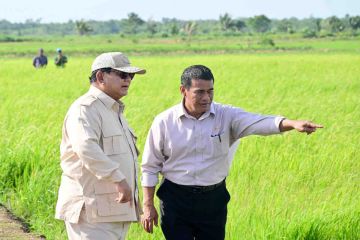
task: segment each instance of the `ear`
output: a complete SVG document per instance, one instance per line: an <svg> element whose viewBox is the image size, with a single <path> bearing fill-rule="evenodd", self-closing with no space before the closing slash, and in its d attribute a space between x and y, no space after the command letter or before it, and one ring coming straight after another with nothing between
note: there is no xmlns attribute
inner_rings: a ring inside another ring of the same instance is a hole
<svg viewBox="0 0 360 240"><path fill-rule="evenodd" d="M186 89L182 84L180 87L180 91L183 96L184 98L186 94Z"/></svg>
<svg viewBox="0 0 360 240"><path fill-rule="evenodd" d="M97 71L96 75L97 83L100 84L104 84L104 77L103 79L104 73L100 71Z"/></svg>

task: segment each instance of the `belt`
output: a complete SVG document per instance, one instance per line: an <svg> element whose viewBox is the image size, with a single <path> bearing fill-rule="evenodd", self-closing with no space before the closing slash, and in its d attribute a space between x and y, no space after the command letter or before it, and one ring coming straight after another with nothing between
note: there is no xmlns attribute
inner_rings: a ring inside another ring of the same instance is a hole
<svg viewBox="0 0 360 240"><path fill-rule="evenodd" d="M187 185L180 185L172 182L166 179L163 181L166 182L180 189L182 189L189 192L194 193L202 193L212 191L222 186L225 186L225 179L218 183L213 185L205 186Z"/></svg>

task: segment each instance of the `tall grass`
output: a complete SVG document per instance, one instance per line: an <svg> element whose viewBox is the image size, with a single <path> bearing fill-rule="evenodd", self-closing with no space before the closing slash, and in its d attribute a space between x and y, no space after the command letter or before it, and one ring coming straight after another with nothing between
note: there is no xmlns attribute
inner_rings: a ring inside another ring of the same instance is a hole
<svg viewBox="0 0 360 240"><path fill-rule="evenodd" d="M259 36L238 36L214 37L205 35L193 37L189 42L187 38L181 37L162 38L120 37L116 35L92 36L82 36L52 37L37 39L28 39L21 42L0 42L0 56L13 57L31 57L36 55L37 51L40 47L44 49L47 56L52 60L56 54L55 50L60 46L65 54L69 56L94 56L101 52L122 50L122 51L139 55L146 55L163 54L172 55L182 53L232 53L247 52L272 51L312 52L341 52L354 53L358 54L360 52L359 37L355 37L346 39L328 38L312 39L305 39L287 34L278 36L268 34ZM272 41L274 45L268 43Z"/></svg>
<svg viewBox="0 0 360 240"><path fill-rule="evenodd" d="M139 149L143 148L148 129L155 115L181 100L178 88L182 70L190 64L203 64L212 68L215 78L215 101L242 107L249 111L286 116L297 119L309 119L325 125L325 129L309 136L292 132L270 137L250 137L243 139L235 157L227 184L232 198L229 205L226 239L360 239L360 164L359 159L360 121L360 58L357 54L323 54L202 55L131 57L133 64L145 67L148 71L147 75L136 77L132 84L129 94L124 100L126 104L126 117L137 133L139 141ZM0 201L11 207L16 214L27 219L34 231L44 234L50 239L66 239L63 223L54 219L54 211L61 172L59 164L59 147L63 117L72 101L88 90L89 69L93 57L73 57L65 69L57 69L51 64L45 69L36 70L31 67L31 59L0 59L0 135ZM154 235L147 234L137 225L133 223L127 239L163 239L160 228L156 228Z"/></svg>

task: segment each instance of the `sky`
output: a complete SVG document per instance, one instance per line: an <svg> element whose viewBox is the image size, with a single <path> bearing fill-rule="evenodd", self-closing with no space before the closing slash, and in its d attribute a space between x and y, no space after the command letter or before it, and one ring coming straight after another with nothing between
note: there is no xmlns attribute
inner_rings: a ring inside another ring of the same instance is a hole
<svg viewBox="0 0 360 240"><path fill-rule="evenodd" d="M163 18L175 18L183 20L195 20L218 19L220 15L227 13L233 18L244 17L251 17L257 15L264 14L270 18L280 19L293 17L302 18L306 18L311 16L324 18L335 15L339 17L343 17L347 14L352 16L356 15L360 15L360 0L125 0L31 0L0 0L0 20L5 19L11 22L24 22L28 19L36 20L40 18L42 23L57 22L66 22L69 20L101 20L120 19L127 18L128 13L133 12L137 14L144 20L160 20Z"/></svg>

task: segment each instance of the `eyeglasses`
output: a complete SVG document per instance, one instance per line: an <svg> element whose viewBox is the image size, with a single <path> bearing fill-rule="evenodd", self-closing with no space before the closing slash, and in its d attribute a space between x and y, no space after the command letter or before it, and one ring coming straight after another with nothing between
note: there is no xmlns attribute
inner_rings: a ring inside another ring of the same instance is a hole
<svg viewBox="0 0 360 240"><path fill-rule="evenodd" d="M134 79L135 73L128 73L115 70L112 70L110 71L114 73L122 79L125 79L123 80L130 78L132 81L133 77Z"/></svg>

